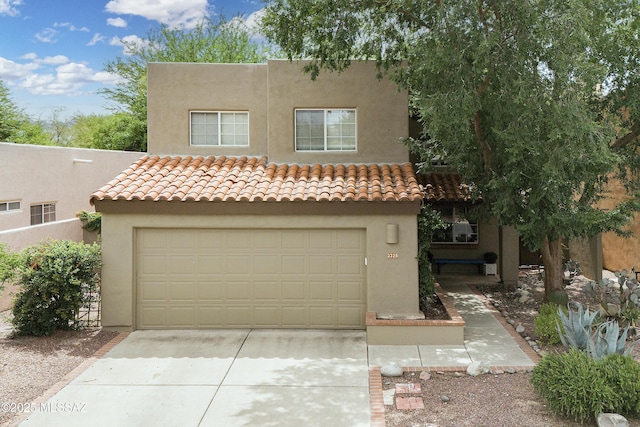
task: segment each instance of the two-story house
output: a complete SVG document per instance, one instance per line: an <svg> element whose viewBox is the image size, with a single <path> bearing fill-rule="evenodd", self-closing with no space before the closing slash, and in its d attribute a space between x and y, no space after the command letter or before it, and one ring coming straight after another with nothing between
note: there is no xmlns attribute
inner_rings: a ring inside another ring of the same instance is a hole
<svg viewBox="0 0 640 427"><path fill-rule="evenodd" d="M273 60L265 64L148 64L148 153L98 191L90 199L102 215L102 298L104 327L134 329L267 327L272 328L365 328L365 316L368 311L397 318L421 318L418 303L417 232L416 216L422 204L422 194L401 138L408 136L408 96L389 80L377 80L373 63L355 62L347 72L322 74L315 82L301 71L301 64Z"/></svg>

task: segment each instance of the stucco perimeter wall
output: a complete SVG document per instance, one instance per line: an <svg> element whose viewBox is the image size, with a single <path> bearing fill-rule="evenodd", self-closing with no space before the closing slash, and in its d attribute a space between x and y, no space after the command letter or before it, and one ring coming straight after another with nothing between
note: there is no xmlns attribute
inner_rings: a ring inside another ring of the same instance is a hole
<svg viewBox="0 0 640 427"><path fill-rule="evenodd" d="M30 206L34 204L56 203L56 221L75 218L80 210L93 211L93 207L89 203L90 195L143 155L143 153L30 145L7 143L0 143L0 201L21 201L21 210L0 213L0 231L30 226Z"/></svg>
<svg viewBox="0 0 640 427"><path fill-rule="evenodd" d="M399 140L409 135L408 104L407 92L399 91L396 84L388 80L377 80L374 62L354 61L349 69L341 73L324 72L314 81L301 70L305 62L291 62L284 60L274 60L264 64L214 64L152 63L148 65L148 153L153 154L226 155L268 156L272 163L401 163L409 160L408 150ZM295 152L295 109L356 109L357 121L357 150L352 152ZM192 111L245 111L249 113L249 147L212 146L190 146L190 115Z"/></svg>
<svg viewBox="0 0 640 427"><path fill-rule="evenodd" d="M604 233L602 236L602 260L603 268L612 271L625 269L629 270L632 267L640 268L640 216L636 215L632 220L628 228L633 234L631 238L626 238L618 236L614 233ZM615 180L611 180L608 191L605 198L599 204L600 208L611 209L618 203L627 197L626 192L622 184Z"/></svg>
<svg viewBox="0 0 640 427"><path fill-rule="evenodd" d="M367 291L367 311L375 311L380 315L409 316L419 316L418 297L417 238L416 214L398 215L334 215L284 215L276 216L254 215L178 215L112 214L103 212L102 227L103 234L102 247L103 262L102 279L102 323L104 327L118 329L135 329L134 320L135 295L134 246L136 228L209 228L232 229L268 228L277 229L333 229L338 228L366 230L366 255L369 263L366 269ZM388 223L398 224L399 234L399 244L386 244L386 227ZM388 258L389 253L397 254L397 258Z"/></svg>

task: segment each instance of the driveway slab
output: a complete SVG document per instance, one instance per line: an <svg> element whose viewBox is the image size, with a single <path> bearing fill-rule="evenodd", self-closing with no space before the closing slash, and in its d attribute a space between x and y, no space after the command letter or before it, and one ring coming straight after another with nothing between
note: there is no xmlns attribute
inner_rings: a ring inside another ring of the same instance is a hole
<svg viewBox="0 0 640 427"><path fill-rule="evenodd" d="M366 336L364 331L270 330L179 330L175 331L135 331L80 375L45 404L52 409L33 413L21 426L144 426L149 425L191 427L202 426L333 426L358 427L370 426L370 414Z"/></svg>

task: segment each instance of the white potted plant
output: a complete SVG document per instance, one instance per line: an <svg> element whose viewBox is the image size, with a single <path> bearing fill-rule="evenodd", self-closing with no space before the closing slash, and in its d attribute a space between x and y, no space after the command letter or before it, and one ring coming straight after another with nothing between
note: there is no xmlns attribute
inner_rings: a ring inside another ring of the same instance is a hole
<svg viewBox="0 0 640 427"><path fill-rule="evenodd" d="M494 252L488 252L484 253L483 257L485 261L484 269L485 275L497 275L497 264L496 262L498 257L496 253Z"/></svg>

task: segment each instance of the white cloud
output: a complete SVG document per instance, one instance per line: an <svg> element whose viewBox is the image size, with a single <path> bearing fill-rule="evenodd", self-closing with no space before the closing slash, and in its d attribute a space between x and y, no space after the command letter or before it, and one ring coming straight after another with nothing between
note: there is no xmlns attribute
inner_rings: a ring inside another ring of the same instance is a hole
<svg viewBox="0 0 640 427"><path fill-rule="evenodd" d="M42 58L33 53L28 53L20 58L28 61L22 64L0 57L0 79L7 81L11 85L25 90L34 95L81 95L85 86L91 84L114 84L119 80L118 76L102 71L96 71L82 63L72 62L64 55L49 56Z"/></svg>
<svg viewBox="0 0 640 427"><path fill-rule="evenodd" d="M123 28L127 28L127 20L126 22L123 18L117 17L119 18L108 18L107 20L107 24L111 26Z"/></svg>
<svg viewBox="0 0 640 427"><path fill-rule="evenodd" d="M61 23L55 22L53 27L65 27L69 29L71 31L76 31L87 32L91 31L86 27L84 26L80 28L79 28L72 24L68 22L65 22Z"/></svg>
<svg viewBox="0 0 640 427"><path fill-rule="evenodd" d="M124 55L131 55L131 48L148 44L148 41L145 40L136 35L129 35L122 38L115 36L109 41L109 45L116 46L122 46Z"/></svg>
<svg viewBox="0 0 640 427"><path fill-rule="evenodd" d="M87 46L93 46L100 42L104 42L105 38L101 33L95 33L93 37L89 43L87 43Z"/></svg>
<svg viewBox="0 0 640 427"><path fill-rule="evenodd" d="M259 35L260 33L259 29L262 20L265 14L265 9L263 8L252 13L246 18L245 23L246 26L252 35Z"/></svg>
<svg viewBox="0 0 640 427"><path fill-rule="evenodd" d="M0 0L0 15L16 16L19 15L19 10L16 8L22 4L22 0Z"/></svg>
<svg viewBox="0 0 640 427"><path fill-rule="evenodd" d="M37 69L38 65L33 63L21 64L15 62L6 58L0 57L0 79L7 81L12 80L17 80L30 73Z"/></svg>
<svg viewBox="0 0 640 427"><path fill-rule="evenodd" d="M56 43L57 41L56 37L58 33L58 31L52 28L45 28L45 29L36 34L35 37L40 41L44 43Z"/></svg>
<svg viewBox="0 0 640 427"><path fill-rule="evenodd" d="M126 14L140 16L166 24L173 28L177 27L192 28L205 17L209 16L207 0L184 0L177 2L174 0L110 0L105 7L105 11L117 14Z"/></svg>

